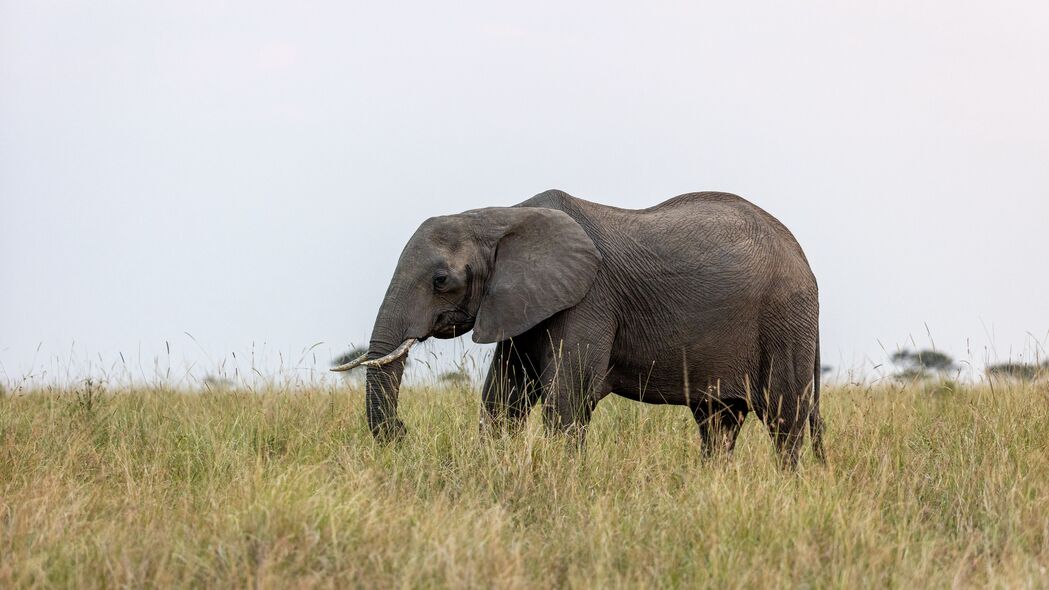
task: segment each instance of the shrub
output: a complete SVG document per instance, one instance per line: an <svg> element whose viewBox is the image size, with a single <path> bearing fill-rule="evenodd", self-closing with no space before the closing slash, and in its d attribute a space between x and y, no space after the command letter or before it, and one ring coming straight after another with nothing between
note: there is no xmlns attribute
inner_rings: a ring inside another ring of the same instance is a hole
<svg viewBox="0 0 1049 590"><path fill-rule="evenodd" d="M986 370L987 377L1008 378L1025 381L1030 381L1035 380L1042 376L1049 375L1049 360L1040 364L1013 362L1000 363L989 365Z"/></svg>
<svg viewBox="0 0 1049 590"><path fill-rule="evenodd" d="M438 377L438 381L443 384L456 385L460 386L465 385L469 385L473 382L471 377L464 367L460 366L453 370L443 372Z"/></svg>

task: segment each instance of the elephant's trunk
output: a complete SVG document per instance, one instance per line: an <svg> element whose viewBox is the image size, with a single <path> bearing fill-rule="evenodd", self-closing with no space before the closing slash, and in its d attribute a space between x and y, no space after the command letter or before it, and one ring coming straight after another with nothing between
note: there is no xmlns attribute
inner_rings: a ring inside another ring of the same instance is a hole
<svg viewBox="0 0 1049 590"><path fill-rule="evenodd" d="M383 366L368 367L366 381L366 414L369 428L375 438L383 442L396 440L402 437L406 431L404 424L397 416L397 410L399 390L405 363L404 356ZM382 355L377 353L374 359Z"/></svg>
<svg viewBox="0 0 1049 590"><path fill-rule="evenodd" d="M416 339L405 336L406 330L403 313L385 304L378 315L367 355L366 396L366 412L369 429L378 441L392 441L401 438L407 430L397 415L398 398L408 350Z"/></svg>

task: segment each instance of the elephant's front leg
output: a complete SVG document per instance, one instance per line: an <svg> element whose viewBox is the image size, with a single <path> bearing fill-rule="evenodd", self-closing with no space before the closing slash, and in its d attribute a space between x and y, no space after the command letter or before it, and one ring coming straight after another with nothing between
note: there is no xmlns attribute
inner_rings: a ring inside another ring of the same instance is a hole
<svg viewBox="0 0 1049 590"><path fill-rule="evenodd" d="M518 349L518 343L507 340L497 344L490 368L486 377L482 392L482 403L481 428L483 435L515 434L526 422L530 411L541 395L541 389L535 378L536 373L529 355Z"/></svg>
<svg viewBox="0 0 1049 590"><path fill-rule="evenodd" d="M611 343L611 334L603 334L589 339L570 337L552 340L543 367L544 405L544 422L548 431L561 433L575 437L582 444L595 405L606 394L605 381L608 372Z"/></svg>

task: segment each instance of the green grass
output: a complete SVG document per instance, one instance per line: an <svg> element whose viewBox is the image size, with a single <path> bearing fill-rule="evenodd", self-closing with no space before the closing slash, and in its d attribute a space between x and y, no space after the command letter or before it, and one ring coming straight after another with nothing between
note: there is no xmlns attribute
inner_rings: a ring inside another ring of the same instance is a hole
<svg viewBox="0 0 1049 590"><path fill-rule="evenodd" d="M292 392L191 394L160 390L41 392L0 396L0 587L46 586L371 587L589 587L630 586L709 587L1049 587L1049 392L1044 384L1009 387L870 389L827 387L824 396L829 465L815 465L808 449L796 475L778 469L764 428L750 417L731 461L703 463L691 414L682 408L647 406L610 396L597 407L585 454L575 453L558 438L547 438L534 415L527 431L515 438L485 441L478 436L479 397L474 390L411 388L402 393L402 415L411 430L403 443L386 447L373 443L364 424L361 392L321 387Z"/></svg>

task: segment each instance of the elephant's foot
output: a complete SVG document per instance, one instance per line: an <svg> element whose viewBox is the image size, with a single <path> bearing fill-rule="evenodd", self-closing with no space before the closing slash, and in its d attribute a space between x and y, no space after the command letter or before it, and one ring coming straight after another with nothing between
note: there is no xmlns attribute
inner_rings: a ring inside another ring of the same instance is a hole
<svg viewBox="0 0 1049 590"><path fill-rule="evenodd" d="M403 439L407 433L407 429L404 423L398 418L390 418L378 424L369 427L376 441L382 444L396 443Z"/></svg>

